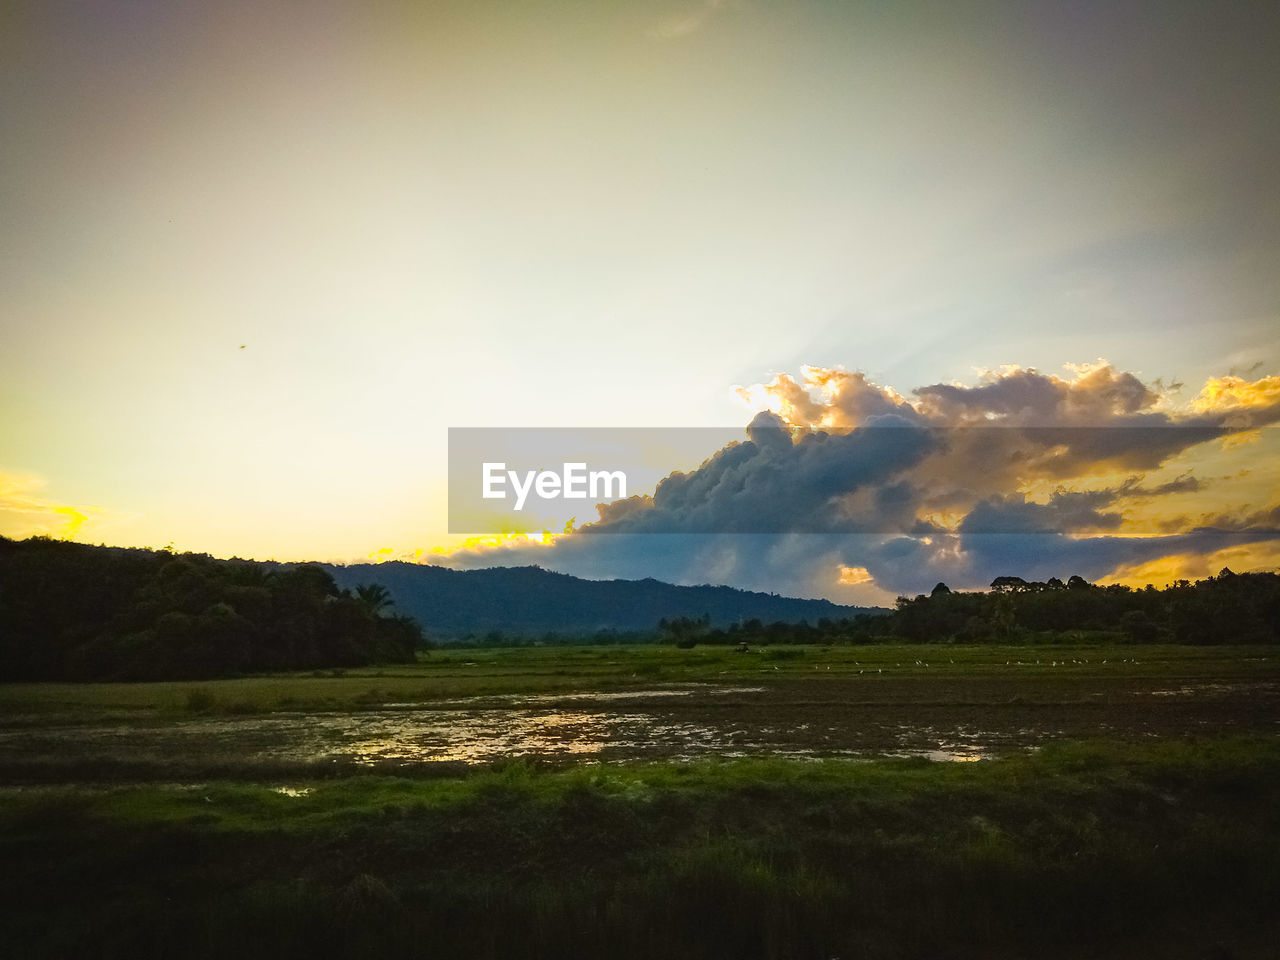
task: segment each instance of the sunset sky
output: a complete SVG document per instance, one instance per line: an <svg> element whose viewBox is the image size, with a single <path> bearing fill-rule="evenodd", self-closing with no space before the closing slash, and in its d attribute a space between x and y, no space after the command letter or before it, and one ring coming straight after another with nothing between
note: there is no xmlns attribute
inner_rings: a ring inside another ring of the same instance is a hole
<svg viewBox="0 0 1280 960"><path fill-rule="evenodd" d="M286 560L408 556L465 566L531 562L589 577L650 576L868 603L928 589L937 579L972 588L1001 573L1145 582L1280 565L1280 351L1280 8L1270 4L1181 2L829 3L710 0L700 3L419 3L52 0L6 6L0 18L0 532ZM954 449L868 476L859 496L911 487L910 509L936 526L913 535L618 533L477 546L447 532L446 445L448 427L732 427L742 431L764 409L795 433L856 428L885 413L938 428L969 425L1210 428L1212 440L1060 461L988 470ZM974 529L983 519L1053 515L1055 525Z"/></svg>

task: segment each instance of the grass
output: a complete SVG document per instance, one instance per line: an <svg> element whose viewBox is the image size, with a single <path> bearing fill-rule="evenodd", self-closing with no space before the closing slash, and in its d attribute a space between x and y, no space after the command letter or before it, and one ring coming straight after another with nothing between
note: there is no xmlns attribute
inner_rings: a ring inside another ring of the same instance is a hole
<svg viewBox="0 0 1280 960"><path fill-rule="evenodd" d="M1127 646L893 646L683 650L646 646L453 650L405 666L182 683L0 685L0 863L0 917L9 954L26 957L395 957L840 958L1166 957L1176 960L1271 958L1280 930L1280 748L1274 708L1280 663L1274 648ZM764 687L759 695L667 698L644 707L684 721L858 732L875 724L1062 730L1032 753L1017 748L984 763L752 757L692 761L423 763L400 766L253 757L253 739L216 739L248 716L312 727L308 712L348 713L362 730L387 704L421 704L466 715L479 696L488 710L511 707L499 698L549 694L537 711L611 710L556 699L557 694L648 690L671 682ZM197 740L165 739L177 728L197 731ZM1110 739L1088 739L1106 721Z"/></svg>
<svg viewBox="0 0 1280 960"><path fill-rule="evenodd" d="M1278 930L1271 906L1280 894L1280 743L1273 739L1216 738L1146 746L1101 742L1069 744L983 764L769 760L630 764L554 769L519 760L425 781L376 776L290 784L298 797L265 785L222 783L94 789L63 787L7 792L0 801L0 841L8 868L0 885L10 938L25 956L50 955L92 936L95 956L362 955L478 957L868 957L1121 956L1134 943L1189 957L1224 944L1240 956Z"/></svg>
<svg viewBox="0 0 1280 960"><path fill-rule="evenodd" d="M214 681L73 684L69 683L0 684L0 715L79 712L232 713L355 709L389 703L419 703L451 698L630 689L662 682L770 683L819 675L850 678L873 672L898 680L978 680L1014 676L1036 680L1060 677L1111 679L1190 679L1210 673L1218 678L1280 675L1280 660L1275 647L1158 645L1084 645L980 646L934 645L759 647L742 654L730 647L696 647L690 650L655 645L491 648L435 652L415 664L249 677Z"/></svg>

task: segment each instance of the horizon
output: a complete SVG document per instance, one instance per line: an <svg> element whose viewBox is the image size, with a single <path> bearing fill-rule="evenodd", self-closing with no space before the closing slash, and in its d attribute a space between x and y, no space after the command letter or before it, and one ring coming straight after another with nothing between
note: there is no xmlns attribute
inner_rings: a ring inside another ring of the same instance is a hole
<svg viewBox="0 0 1280 960"><path fill-rule="evenodd" d="M650 581L672 587L727 589L741 592L768 595L784 600L817 601L860 609L892 609L878 604L846 603L820 596L804 597L739 587L728 584L707 582L689 583L675 583L651 576L639 577L596 577L567 573L533 563L459 567L424 559L400 558L337 560L309 559L287 560L233 556L219 556L199 551L177 551L167 547L135 546L95 543L36 535L19 540L0 534L0 539L15 543L41 539L106 550L135 550L179 556L187 554L206 557L219 562L233 561L291 566L312 565L345 568L399 564L410 567L425 567L460 574L494 571L534 571L577 580L600 583L622 582L633 583ZM1014 578L1020 580L1028 587L1044 587L1054 580L1064 583L1076 575L1052 576L1045 581L1026 580L1014 572L996 576L991 584L971 588L951 587L943 581L936 582L933 588L900 595L896 599L926 596L938 586L946 587L948 593L988 593L996 590L994 580ZM1225 567L1196 580L1177 579L1164 584L1144 583L1142 587L1164 590L1185 583L1195 584L1203 580L1214 580L1226 575L1280 574L1278 569L1236 570ZM1123 586L1135 589L1134 584L1102 583L1085 582L1090 586Z"/></svg>

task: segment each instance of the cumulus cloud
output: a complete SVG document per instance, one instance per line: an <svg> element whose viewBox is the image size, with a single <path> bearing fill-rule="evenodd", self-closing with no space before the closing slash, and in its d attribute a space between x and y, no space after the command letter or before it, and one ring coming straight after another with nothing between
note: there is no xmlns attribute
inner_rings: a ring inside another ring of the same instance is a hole
<svg viewBox="0 0 1280 960"><path fill-rule="evenodd" d="M1122 500L1154 499L1199 488L1195 475L1143 485L1144 476L1193 447L1274 421L1280 410L1280 392L1268 391L1266 382L1220 385L1183 411L1172 407L1167 396L1133 375L1101 362L1071 367L1067 378L1016 367L985 373L977 385L935 384L915 389L910 398L854 372L805 367L802 382L782 374L768 384L738 391L765 408L747 425L747 441L726 446L691 473L674 473L659 483L653 495L602 508L598 522L584 526L581 532L885 532L926 534L935 529L957 529L969 533L1114 531L1122 525L1123 513L1104 510ZM1107 490L1078 491L1071 485L1130 472ZM1022 492L1044 482L1060 485L1045 501L1030 501ZM1246 425L1237 416L1245 406L1252 416Z"/></svg>
<svg viewBox="0 0 1280 960"><path fill-rule="evenodd" d="M581 527L579 533L712 533L851 532L884 530L886 523L914 526L914 494L903 483L893 483L934 451L938 440L932 431L914 429L905 419L894 423L883 417L865 427L841 434L808 433L793 441L789 427L775 413L758 414L747 428L748 440L723 447L693 472L674 472L659 482L652 496L603 506L598 522Z"/></svg>
<svg viewBox="0 0 1280 960"><path fill-rule="evenodd" d="M951 426L993 423L1031 427L1142 425L1135 418L1154 415L1162 396L1130 373L1117 371L1104 361L1094 364L1069 366L1075 377L1067 379L1013 366L996 373L986 373L978 385L935 384L914 390L920 413L932 422L940 422Z"/></svg>
<svg viewBox="0 0 1280 960"><path fill-rule="evenodd" d="M1219 514L1164 526L1161 535L1135 535L1129 521L1145 518L1167 498L1205 497L1206 484L1190 470L1160 477L1157 472L1199 447L1261 430L1280 420L1280 376L1247 381L1233 375L1208 381L1190 403L1176 405L1173 391L1102 362L1069 367L1064 377L1018 366L983 373L975 384L930 384L903 394L860 373L828 368L804 367L798 380L786 374L738 392L760 410L746 428L746 439L716 451L696 470L669 474L650 495L600 505L597 521L546 544L509 544L499 551L465 551L448 559L457 566L530 561L589 576L652 576L684 583L721 582L757 589L848 599L867 598L870 591L912 594L941 579L960 587L981 587L998 575L1104 577L1119 569L1145 569L1167 557L1202 555L1280 539L1274 509Z"/></svg>

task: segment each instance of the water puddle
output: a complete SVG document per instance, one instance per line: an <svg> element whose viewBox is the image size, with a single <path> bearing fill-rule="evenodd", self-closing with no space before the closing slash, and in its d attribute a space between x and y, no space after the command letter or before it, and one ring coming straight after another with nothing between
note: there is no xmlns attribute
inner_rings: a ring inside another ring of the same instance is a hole
<svg viewBox="0 0 1280 960"><path fill-rule="evenodd" d="M836 724L770 721L768 711L749 712L731 704L718 710L679 713L661 709L589 709L592 698L524 697L521 706L385 709L354 712L282 713L257 717L202 717L160 726L105 725L0 731L0 761L34 753L102 762L156 762L179 757L192 762L349 762L372 765L448 762L482 763L513 756L607 760L752 756L823 757L921 756L938 761L967 761L987 757L995 744L975 731L894 724ZM755 688L731 688L719 692L754 693ZM684 691L663 691L656 696L684 696ZM574 698L584 701L584 708L573 708ZM281 787L282 796L301 796Z"/></svg>
<svg viewBox="0 0 1280 960"><path fill-rule="evenodd" d="M899 751L886 755L897 757L919 757L936 762L972 762L990 759L994 756L993 749L973 744L947 744L934 748Z"/></svg>
<svg viewBox="0 0 1280 960"><path fill-rule="evenodd" d="M522 707L548 704L605 703L632 701L659 700L666 698L687 697L697 694L720 696L735 694L753 694L763 692L764 688L757 686L712 686L705 684L691 683L660 688L613 691L600 691L507 695L495 694L433 701L428 705L433 708L468 707L479 705ZM384 704L389 709L414 709L424 707L423 703L399 702Z"/></svg>
<svg viewBox="0 0 1280 960"><path fill-rule="evenodd" d="M327 762L393 766L443 762L482 763L513 756L604 761L753 756L808 757L919 757L938 762L972 762L1008 752L1034 748L1057 737L1092 736L1108 730L1141 737L1178 733L1210 722L1216 728L1278 723L1271 708L1278 690L1274 682L1169 683L1125 690L1115 705L1099 700L1063 701L1048 710L996 700L993 704L864 702L851 694L818 699L783 688L689 684L603 692L496 695L348 711L284 711L254 716L206 715L123 724L117 720L0 727L0 764L29 765L33 757L71 765L225 765ZM1137 697L1148 709L1131 709Z"/></svg>
<svg viewBox="0 0 1280 960"><path fill-rule="evenodd" d="M1279 692L1276 684L1268 681L1243 681L1239 682L1205 682L1181 685L1177 687L1135 691L1136 696L1177 697L1193 697L1198 695L1219 696L1246 694L1253 696L1274 696Z"/></svg>
<svg viewBox="0 0 1280 960"><path fill-rule="evenodd" d="M623 752L637 754L682 750L691 744L706 744L716 741L716 731L700 724L670 722L647 714L611 713L582 711L501 710L477 710L461 715L455 712L415 711L403 714L383 714L363 718L358 729L342 731L356 736L340 735L324 747L304 746L290 759L343 758L362 763L456 761L479 763L510 756L565 757Z"/></svg>

